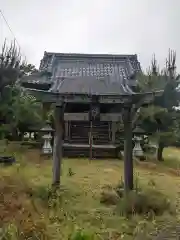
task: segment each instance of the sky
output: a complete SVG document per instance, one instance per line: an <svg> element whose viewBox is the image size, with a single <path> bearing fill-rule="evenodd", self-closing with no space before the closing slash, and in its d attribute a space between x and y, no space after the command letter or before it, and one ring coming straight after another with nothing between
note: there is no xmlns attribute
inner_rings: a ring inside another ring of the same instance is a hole
<svg viewBox="0 0 180 240"><path fill-rule="evenodd" d="M165 60L168 54L169 47L177 52L177 67L180 72L180 16L178 15L180 7L180 0L49 0L0 0L0 7L14 34L21 48L22 55L31 63L38 67L45 51L68 53L93 53L138 54L138 58L144 71L149 66L153 54L155 54L161 68L165 65ZM0 46L6 37L9 43L14 37L7 27L2 17L0 17Z"/></svg>

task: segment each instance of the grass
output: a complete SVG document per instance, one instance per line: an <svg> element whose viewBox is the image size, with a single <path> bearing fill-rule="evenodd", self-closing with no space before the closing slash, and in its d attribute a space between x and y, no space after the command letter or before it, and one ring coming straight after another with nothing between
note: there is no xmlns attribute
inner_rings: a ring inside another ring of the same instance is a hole
<svg viewBox="0 0 180 240"><path fill-rule="evenodd" d="M95 234L96 239L117 239L134 239L134 236L143 229L154 229L159 222L171 221L171 217L168 213L157 217L150 221L142 216L135 214L129 219L119 214L113 205L107 205L100 203L102 189L107 185L116 186L123 176L123 162L118 160L93 160L90 162L86 159L64 159L62 170L62 190L54 200L49 201L49 196L52 177L52 160L39 157L39 151L23 149L14 150L18 148L14 146L8 149L8 152L14 152L17 159L17 163L9 167L0 167L0 190L1 194L0 201L0 227L7 230L8 234L4 232L8 237L3 239L31 239L27 236L33 236L33 239L49 239L56 240L60 239L67 240L72 235L80 229L91 234ZM135 176L144 188L151 185L155 186L156 189L166 195L169 200L178 207L178 201L180 189L180 179L169 171L169 167L174 168L178 165L171 165L166 164L164 168L159 165L152 167L150 162L145 165L138 163L135 167ZM167 149L165 155L170 155L167 161L174 161L169 158L175 158L177 162L180 161L178 157L175 149ZM74 238L75 239L94 239L92 238ZM9 231L11 236L9 237Z"/></svg>
<svg viewBox="0 0 180 240"><path fill-rule="evenodd" d="M172 148L172 147L170 148L165 148L164 153L165 160L163 164L169 167L176 169L180 169L180 149L176 148Z"/></svg>
<svg viewBox="0 0 180 240"><path fill-rule="evenodd" d="M173 175L180 176L180 149L174 147L164 148L163 155L164 161L160 162L157 161L155 157L150 155L147 159L149 161L141 162L140 163L141 167L144 167L145 169L149 168L147 169L155 170L161 172L168 172L168 173ZM137 160L136 162L137 166L139 163Z"/></svg>

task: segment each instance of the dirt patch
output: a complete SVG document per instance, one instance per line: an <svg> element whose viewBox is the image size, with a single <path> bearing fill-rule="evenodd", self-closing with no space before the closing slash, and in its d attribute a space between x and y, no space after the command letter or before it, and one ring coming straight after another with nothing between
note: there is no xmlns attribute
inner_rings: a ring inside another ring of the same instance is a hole
<svg viewBox="0 0 180 240"><path fill-rule="evenodd" d="M30 195L32 191L30 187L20 178L18 176L14 177L7 176L1 178L0 181L0 227L5 227L12 222L19 230L19 232L23 233L22 239L28 236L32 236L35 232L40 234L40 236L46 232L45 225L41 220L41 216L34 205ZM21 235L20 238L21 240Z"/></svg>
<svg viewBox="0 0 180 240"><path fill-rule="evenodd" d="M1 223L4 223L9 221L18 219L25 215L27 216L29 214L25 214L26 210L26 208L25 204L27 200L27 197L26 190L25 186L22 186L22 182L18 179L19 180L9 177L10 176L1 178L0 185L0 210L1 214L0 219Z"/></svg>
<svg viewBox="0 0 180 240"><path fill-rule="evenodd" d="M153 170L157 170L158 166L157 164L149 162L144 162L137 160L136 161L136 165L144 169Z"/></svg>
<svg viewBox="0 0 180 240"><path fill-rule="evenodd" d="M167 172L172 175L175 176L180 176L180 169L167 168Z"/></svg>
<svg viewBox="0 0 180 240"><path fill-rule="evenodd" d="M29 162L36 163L40 163L44 161L45 159L45 157L41 155L41 151L37 149L31 149L33 150L28 150L26 153L26 161Z"/></svg>

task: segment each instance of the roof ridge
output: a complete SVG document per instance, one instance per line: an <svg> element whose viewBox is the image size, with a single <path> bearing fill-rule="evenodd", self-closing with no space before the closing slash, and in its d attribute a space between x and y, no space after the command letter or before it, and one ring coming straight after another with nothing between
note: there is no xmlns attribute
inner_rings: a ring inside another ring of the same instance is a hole
<svg viewBox="0 0 180 240"><path fill-rule="evenodd" d="M106 54L100 53L67 53L53 52L49 52L45 51L44 54L44 56L52 55L56 56L69 57L80 57L99 58L103 57L101 58L133 58L137 59L137 54L119 54L107 53L109 54L105 53Z"/></svg>

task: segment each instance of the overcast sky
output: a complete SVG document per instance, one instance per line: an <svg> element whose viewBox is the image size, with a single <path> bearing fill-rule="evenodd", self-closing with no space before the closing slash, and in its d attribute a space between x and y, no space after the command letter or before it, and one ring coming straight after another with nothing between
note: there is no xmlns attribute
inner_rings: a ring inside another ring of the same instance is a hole
<svg viewBox="0 0 180 240"><path fill-rule="evenodd" d="M66 52L85 53L103 53L132 54L137 53L142 66L145 69L149 64L154 52L160 64L162 67L168 52L169 47L177 51L177 63L179 71L180 69L180 0L0 0L0 6L20 45L23 53L29 62L38 66L43 55L44 51ZM10 41L13 37L1 17L0 22L0 45L5 37Z"/></svg>

